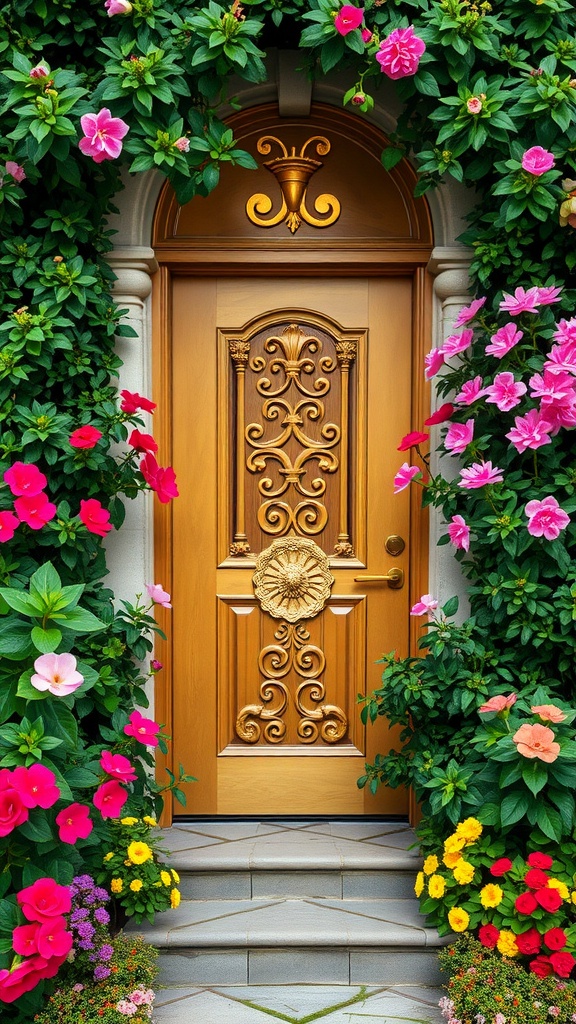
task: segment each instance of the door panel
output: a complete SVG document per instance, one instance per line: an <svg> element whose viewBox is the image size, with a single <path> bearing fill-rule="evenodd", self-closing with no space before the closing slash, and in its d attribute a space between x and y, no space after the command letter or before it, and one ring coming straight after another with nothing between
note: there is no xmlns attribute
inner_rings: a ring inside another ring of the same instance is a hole
<svg viewBox="0 0 576 1024"><path fill-rule="evenodd" d="M172 326L173 457L179 473L180 498L173 507L174 760L190 766L200 781L188 790L187 814L343 814L406 813L406 794L382 789L376 798L355 786L366 760L399 741L383 722L365 731L360 721L357 694L371 691L380 681L379 656L394 648L406 654L408 641L409 494L392 495L392 479L397 466L396 440L410 429L412 290L410 277L338 279L175 278L173 283ZM357 576L385 575L393 565L405 570L405 586L393 590L384 582L355 581ZM389 534L399 534L408 542L405 552L392 558L383 547Z"/></svg>

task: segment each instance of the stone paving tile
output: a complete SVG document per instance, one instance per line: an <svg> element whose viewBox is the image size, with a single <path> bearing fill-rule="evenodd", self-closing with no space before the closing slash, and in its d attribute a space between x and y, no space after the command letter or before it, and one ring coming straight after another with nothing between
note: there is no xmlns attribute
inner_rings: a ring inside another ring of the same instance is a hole
<svg viewBox="0 0 576 1024"><path fill-rule="evenodd" d="M259 837L279 830L280 826L271 823L254 821L223 822L209 821L194 821L175 825L176 828L222 841Z"/></svg>
<svg viewBox="0 0 576 1024"><path fill-rule="evenodd" d="M300 1018L332 1006L343 1003L359 995L363 990L362 986L312 985L257 985L244 988L215 986L214 990L231 998L238 998L295 1018ZM381 989L367 989L363 991L377 992Z"/></svg>
<svg viewBox="0 0 576 1024"><path fill-rule="evenodd" d="M315 832L358 841L362 841L377 836L387 836L393 834L402 834L408 832L412 838L413 833L409 826L402 823L368 822L330 822L328 823L317 823L311 826L307 833Z"/></svg>

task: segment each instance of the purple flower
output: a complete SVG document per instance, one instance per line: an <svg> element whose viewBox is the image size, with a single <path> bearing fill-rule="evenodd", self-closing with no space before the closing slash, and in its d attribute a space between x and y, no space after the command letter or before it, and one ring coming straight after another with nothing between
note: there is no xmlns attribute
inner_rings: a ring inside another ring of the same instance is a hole
<svg viewBox="0 0 576 1024"><path fill-rule="evenodd" d="M95 887L94 893L97 899L105 903L109 901L109 895L107 891L101 887Z"/></svg>
<svg viewBox="0 0 576 1024"><path fill-rule="evenodd" d="M105 944L100 947L99 956L100 960L106 961L110 960L114 952L114 947L109 944Z"/></svg>
<svg viewBox="0 0 576 1024"><path fill-rule="evenodd" d="M83 921L78 924L77 931L81 939L91 939L95 933L95 929L93 925L88 921Z"/></svg>
<svg viewBox="0 0 576 1024"><path fill-rule="evenodd" d="M111 972L110 968L102 965L98 965L94 970L94 980L99 981L105 980L109 976Z"/></svg>
<svg viewBox="0 0 576 1024"><path fill-rule="evenodd" d="M94 918L98 924L105 925L109 923L110 919L110 915L107 910L103 907L98 907L94 912Z"/></svg>
<svg viewBox="0 0 576 1024"><path fill-rule="evenodd" d="M78 908L73 910L71 915L70 920L71 925L75 925L79 922L83 921L87 919L89 915L89 911L83 907Z"/></svg>

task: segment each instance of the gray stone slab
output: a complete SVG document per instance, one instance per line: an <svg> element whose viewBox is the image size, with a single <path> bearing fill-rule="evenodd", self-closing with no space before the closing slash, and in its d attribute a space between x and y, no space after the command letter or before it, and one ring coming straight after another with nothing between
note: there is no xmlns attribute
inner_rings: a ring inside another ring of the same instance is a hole
<svg viewBox="0 0 576 1024"><path fill-rule="evenodd" d="M357 899L414 898L414 885L416 874L415 870L407 871L395 870L397 871L346 871L342 873L342 898L347 899Z"/></svg>
<svg viewBox="0 0 576 1024"><path fill-rule="evenodd" d="M417 984L439 987L443 980L439 969L437 954L434 950L403 949L399 946L393 950L356 949L350 950L350 984L388 985L405 985L408 979Z"/></svg>
<svg viewBox="0 0 576 1024"><path fill-rule="evenodd" d="M413 842L415 837L412 829L408 824L361 821L359 822L326 822L313 824L308 831L312 832L360 841L363 841L372 837L400 833L409 833Z"/></svg>
<svg viewBox="0 0 576 1024"><path fill-rule="evenodd" d="M255 985L240 989L233 987L218 987L217 991L232 998L237 998L291 1017L301 1018L348 1002L367 990L361 986L299 984L281 985ZM379 988L369 990L373 993L380 992Z"/></svg>
<svg viewBox="0 0 576 1024"><path fill-rule="evenodd" d="M222 840L233 840L258 837L279 831L279 826L273 823L254 821L194 821L180 824L176 821L174 826L201 835Z"/></svg>
<svg viewBox="0 0 576 1024"><path fill-rule="evenodd" d="M178 950L161 950L158 963L160 984L169 986L178 985L199 986L220 984L243 985L248 984L248 960L246 950Z"/></svg>
<svg viewBox="0 0 576 1024"><path fill-rule="evenodd" d="M430 987L425 989L414 987L394 987L371 995L362 1007L356 1006L351 1009L351 1017L350 1024L370 1024L369 1017L380 1019L399 1017L404 1018L418 1018L433 1021L441 1021L442 1017L438 1004L442 993L440 989ZM336 1018L329 1017L330 1024L337 1024ZM422 997L421 992L427 993Z"/></svg>
<svg viewBox="0 0 576 1024"><path fill-rule="evenodd" d="M248 956L248 976L250 985L326 983L340 985L349 984L349 957L347 951L330 949L323 950L297 949L273 949L257 950L251 949Z"/></svg>
<svg viewBox="0 0 576 1024"><path fill-rule="evenodd" d="M404 832L395 832L372 837L369 842L372 844L397 848L407 850L415 841L415 837L411 830ZM419 852L415 846L414 850L410 851L413 856L419 858Z"/></svg>
<svg viewBox="0 0 576 1024"><path fill-rule="evenodd" d="M342 895L342 881L340 872L308 871L260 871L252 872L252 898L256 899L264 897L329 897L339 899Z"/></svg>
<svg viewBox="0 0 576 1024"><path fill-rule="evenodd" d="M162 831L158 838L162 848L173 854L181 850L194 850L201 847L213 847L220 844L220 840L187 830L178 828L171 828Z"/></svg>
<svg viewBox="0 0 576 1024"><path fill-rule="evenodd" d="M377 845L376 839L363 842L300 831L289 833L276 833L260 837L211 845L208 849L183 849L175 853L174 866L179 870L245 870L306 869L311 868L323 870L380 870L417 869L421 860L416 853L406 851L401 844L402 836L391 836L391 840L399 840L399 845Z"/></svg>
<svg viewBox="0 0 576 1024"><path fill-rule="evenodd" d="M181 873L179 886L182 896L186 900L215 900L219 899L234 900L249 900L252 895L252 881L250 872L231 872L222 871L218 872L193 872Z"/></svg>
<svg viewBox="0 0 576 1024"><path fill-rule="evenodd" d="M154 1010L154 1020L161 1024L225 1024L256 1024L255 1015L257 1014L258 1024L272 1024L273 1018L266 1014L255 1011L239 1002L211 991L205 991L189 995L185 993L179 994L174 988L170 993L172 998Z"/></svg>

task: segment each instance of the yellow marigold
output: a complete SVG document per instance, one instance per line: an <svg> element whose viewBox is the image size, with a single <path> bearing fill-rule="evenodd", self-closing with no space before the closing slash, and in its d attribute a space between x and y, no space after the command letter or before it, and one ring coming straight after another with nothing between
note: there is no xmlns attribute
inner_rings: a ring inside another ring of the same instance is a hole
<svg viewBox="0 0 576 1024"><path fill-rule="evenodd" d="M138 819L135 817L128 816L121 819L121 824L127 826L131 826L137 823Z"/></svg>
<svg viewBox="0 0 576 1024"><path fill-rule="evenodd" d="M114 893L118 893L122 892L123 886L123 880L120 878L112 878L110 885L111 891Z"/></svg>
<svg viewBox="0 0 576 1024"><path fill-rule="evenodd" d="M463 836L467 844L473 843L481 836L483 829L482 824L476 819L472 817L469 817L457 825L455 832L456 836Z"/></svg>
<svg viewBox="0 0 576 1024"><path fill-rule="evenodd" d="M548 881L548 888L552 888L556 889L559 893L563 900L568 900L570 897L570 893L566 884L560 880L555 878L550 878Z"/></svg>
<svg viewBox="0 0 576 1024"><path fill-rule="evenodd" d="M576 905L576 890L573 890L571 894L571 899L572 903Z"/></svg>
<svg viewBox="0 0 576 1024"><path fill-rule="evenodd" d="M171 908L174 909L178 907L180 903L181 899L180 891L174 887L170 893L170 900Z"/></svg>
<svg viewBox="0 0 576 1024"><path fill-rule="evenodd" d="M175 869L171 869L172 876L175 882L179 884L180 879L179 875Z"/></svg>
<svg viewBox="0 0 576 1024"><path fill-rule="evenodd" d="M516 937L511 931L501 930L497 942L497 947L502 956L511 958L519 954L519 950L516 941Z"/></svg>
<svg viewBox="0 0 576 1024"><path fill-rule="evenodd" d="M155 818L145 815L142 820L145 823L151 827L155 827L157 826L157 822Z"/></svg>
<svg viewBox="0 0 576 1024"><path fill-rule="evenodd" d="M172 878L169 872L165 870L161 870L161 880L165 886L172 886Z"/></svg>
<svg viewBox="0 0 576 1024"><path fill-rule="evenodd" d="M110 860L114 855L112 851L107 853L106 853L103 859L104 862L106 862Z"/></svg>
<svg viewBox="0 0 576 1024"><path fill-rule="evenodd" d="M451 928L455 932L462 932L467 930L469 922L469 914L464 909L457 907L450 908L448 915L448 922Z"/></svg>
<svg viewBox="0 0 576 1024"><path fill-rule="evenodd" d="M489 883L482 888L480 892L480 899L481 903L484 908L494 908L498 906L502 900L504 894L502 889L498 884Z"/></svg>
<svg viewBox="0 0 576 1024"><path fill-rule="evenodd" d="M474 866L470 863L461 858L455 866L453 870L454 879L458 884L463 885L469 884L473 879L475 870Z"/></svg>
<svg viewBox="0 0 576 1024"><path fill-rule="evenodd" d="M150 847L146 843L138 841L133 841L127 849L127 854L130 861L134 864L141 864L153 857L153 853Z"/></svg>
<svg viewBox="0 0 576 1024"><path fill-rule="evenodd" d="M416 878L414 886L414 891L416 896L418 897L422 894L424 887L424 873L421 871L419 871Z"/></svg>
<svg viewBox="0 0 576 1024"><path fill-rule="evenodd" d="M450 868L454 868L458 862L462 859L462 855L460 851L456 850L458 851L444 853L443 860L444 865Z"/></svg>
<svg viewBox="0 0 576 1024"><path fill-rule="evenodd" d="M142 889L143 883L140 879L135 879L130 882L129 888L134 892L138 892Z"/></svg>
<svg viewBox="0 0 576 1024"><path fill-rule="evenodd" d="M445 889L445 881L443 877L435 874L430 877L428 884L428 894L434 899L440 899L444 895Z"/></svg>
<svg viewBox="0 0 576 1024"><path fill-rule="evenodd" d="M425 859L423 866L423 870L426 875L433 875L437 871L439 864L438 858L434 855L430 855Z"/></svg>
<svg viewBox="0 0 576 1024"><path fill-rule="evenodd" d="M444 853L453 853L462 850L466 843L466 839L465 838L454 833L445 840L444 845Z"/></svg>

